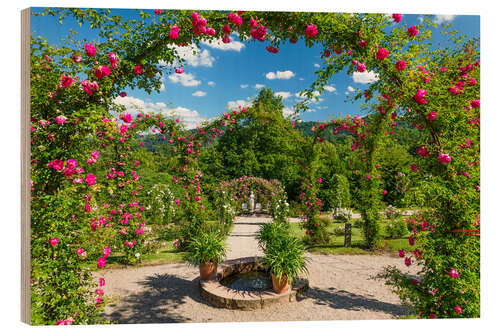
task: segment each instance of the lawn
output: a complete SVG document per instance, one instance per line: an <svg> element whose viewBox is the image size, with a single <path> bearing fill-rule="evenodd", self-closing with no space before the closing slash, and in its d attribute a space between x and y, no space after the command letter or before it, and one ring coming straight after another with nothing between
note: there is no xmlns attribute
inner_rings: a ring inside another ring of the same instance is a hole
<svg viewBox="0 0 500 333"><path fill-rule="evenodd" d="M339 255L348 254L370 254L394 252L400 249L408 250L412 249L408 242L409 233L401 238L383 238L375 250L369 250L364 245L364 240L361 228L357 227L354 227L355 222L361 219L353 219L352 224L351 247L344 247L344 235L337 236L333 233L334 229L342 225L344 223L331 223L328 228L329 233L331 236L331 243L326 245L321 245L307 246L307 250L312 253L329 254L335 254ZM305 230L301 228L301 223L291 223L291 230L293 235L301 239L305 236ZM382 231L384 232L386 223L385 221L382 226Z"/></svg>

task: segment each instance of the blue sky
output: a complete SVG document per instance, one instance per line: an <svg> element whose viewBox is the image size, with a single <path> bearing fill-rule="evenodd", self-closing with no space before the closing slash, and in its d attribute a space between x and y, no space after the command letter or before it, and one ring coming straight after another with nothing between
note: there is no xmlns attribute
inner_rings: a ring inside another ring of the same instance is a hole
<svg viewBox="0 0 500 333"><path fill-rule="evenodd" d="M282 45L278 54L270 54L265 49L268 43L252 42L242 42L233 34L231 44L214 43L201 45L199 54L192 56L190 48L184 48L187 57L184 74L164 75L162 91L149 95L143 90L128 90L125 98L116 98L118 102L130 108L136 105L148 111L161 112L174 112L191 127L203 120L219 115L230 108L247 105L257 93L260 87L268 87L282 96L286 114L300 99L298 92L309 87L314 80L315 72L322 64L320 47L307 48L301 39L296 45L290 44ZM324 120L341 115L361 114L358 103L353 103L345 99L356 89L364 89L372 77L368 74L358 77L349 76L344 73L338 73L320 97L320 101L311 104L311 111L300 115L303 120ZM61 26L54 17L32 17L31 26L32 34L46 37L51 44L60 44L60 38L66 36L70 27L78 32L77 39L95 40L98 34L87 26L80 27L68 18ZM463 15L440 15L433 17L438 23L452 23L453 28L470 37L479 37L479 16ZM420 23L422 15L403 15L403 23L411 25ZM130 18L135 16L136 10L114 10L112 14ZM444 42L439 33L434 32L433 42Z"/></svg>

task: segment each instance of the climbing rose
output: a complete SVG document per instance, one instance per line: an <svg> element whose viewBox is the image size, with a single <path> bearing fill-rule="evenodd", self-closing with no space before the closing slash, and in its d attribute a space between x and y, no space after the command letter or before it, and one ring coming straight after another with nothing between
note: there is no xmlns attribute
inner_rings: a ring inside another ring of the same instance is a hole
<svg viewBox="0 0 500 333"><path fill-rule="evenodd" d="M429 120L433 120L436 119L437 115L438 114L434 111L431 112L430 111L427 115L427 117Z"/></svg>
<svg viewBox="0 0 500 333"><path fill-rule="evenodd" d="M449 273L449 276L452 278L459 278L460 276L460 274L453 268L452 268Z"/></svg>
<svg viewBox="0 0 500 333"><path fill-rule="evenodd" d="M357 66L357 71L362 73L363 72L366 70L366 65L363 61L363 63L358 63Z"/></svg>
<svg viewBox="0 0 500 333"><path fill-rule="evenodd" d="M154 12L154 14L159 15L164 11L161 9L155 9Z"/></svg>
<svg viewBox="0 0 500 333"><path fill-rule="evenodd" d="M403 249L399 249L401 250L398 250L399 257L403 258L404 256L405 258L405 251Z"/></svg>
<svg viewBox="0 0 500 333"><path fill-rule="evenodd" d="M121 92L119 93L120 97L126 97L127 96L126 92Z"/></svg>
<svg viewBox="0 0 500 333"><path fill-rule="evenodd" d="M428 92L424 89L418 89L416 94L414 96L414 100L420 105L424 105L428 102L427 101L424 97L427 93Z"/></svg>
<svg viewBox="0 0 500 333"><path fill-rule="evenodd" d="M364 48L365 46L366 48L367 42L365 40L361 40L360 43L360 47Z"/></svg>
<svg viewBox="0 0 500 333"><path fill-rule="evenodd" d="M438 158L441 163L445 164L451 161L452 158L449 155L449 154L440 153Z"/></svg>
<svg viewBox="0 0 500 333"><path fill-rule="evenodd" d="M108 57L112 68L115 69L117 68L118 57L113 52L109 52L111 53L108 53Z"/></svg>
<svg viewBox="0 0 500 333"><path fill-rule="evenodd" d="M53 160L55 161L50 161L48 165L49 168L53 168L55 170L62 170L64 166L64 162L60 160Z"/></svg>
<svg viewBox="0 0 500 333"><path fill-rule="evenodd" d="M222 42L226 44L230 43L230 40L229 35L226 34L222 39Z"/></svg>
<svg viewBox="0 0 500 333"><path fill-rule="evenodd" d="M101 79L105 77L110 75L110 68L106 66L98 66L94 71L95 76L99 79Z"/></svg>
<svg viewBox="0 0 500 333"><path fill-rule="evenodd" d="M178 38L179 32L179 27L175 25L173 27L172 25L171 31L169 33L169 37L174 40Z"/></svg>
<svg viewBox="0 0 500 333"><path fill-rule="evenodd" d="M257 20L254 19L250 19L249 22L249 26L253 28L257 26Z"/></svg>
<svg viewBox="0 0 500 333"><path fill-rule="evenodd" d="M52 246L56 246L59 242L59 239L55 238L51 238L49 241Z"/></svg>
<svg viewBox="0 0 500 333"><path fill-rule="evenodd" d="M141 65L135 65L133 71L137 74L141 74L143 70L142 69Z"/></svg>
<svg viewBox="0 0 500 333"><path fill-rule="evenodd" d="M414 36L418 35L419 31L415 25L414 25L409 28L408 28L407 32L409 37L416 37Z"/></svg>
<svg viewBox="0 0 500 333"><path fill-rule="evenodd" d="M480 100L472 100L470 104L472 108L479 108L480 106Z"/></svg>
<svg viewBox="0 0 500 333"><path fill-rule="evenodd" d="M316 181L321 184L323 182L322 178L320 178Z"/></svg>
<svg viewBox="0 0 500 333"><path fill-rule="evenodd" d="M311 24L306 27L306 36L311 38L317 35L318 31L316 26L313 24Z"/></svg>
<svg viewBox="0 0 500 333"><path fill-rule="evenodd" d="M387 57L389 53L386 49L383 48L379 48L377 52L376 57L378 60L382 61Z"/></svg>
<svg viewBox="0 0 500 333"><path fill-rule="evenodd" d="M91 44L86 44L84 45L86 53L86 54L91 57L95 57L96 55L96 47Z"/></svg>
<svg viewBox="0 0 500 333"><path fill-rule="evenodd" d="M95 184L95 175L93 174L88 174L86 177L86 183L90 186Z"/></svg>
<svg viewBox="0 0 500 333"><path fill-rule="evenodd" d="M75 63L77 63L81 62L83 58L81 57L83 56L78 55L74 54L76 55L72 55L71 58Z"/></svg>
<svg viewBox="0 0 500 333"><path fill-rule="evenodd" d="M463 309L459 306L455 306L454 309L457 314L461 314L462 310Z"/></svg>
<svg viewBox="0 0 500 333"><path fill-rule="evenodd" d="M105 247L104 249L103 247L103 254L104 258L110 257L109 256L111 252L111 249L109 247Z"/></svg>
<svg viewBox="0 0 500 333"><path fill-rule="evenodd" d="M406 66L406 62L403 60L401 60L396 63L396 69L400 71L404 70Z"/></svg>
<svg viewBox="0 0 500 333"><path fill-rule="evenodd" d="M275 54L279 52L279 49L271 46L267 46L266 49L268 52L273 53Z"/></svg>
<svg viewBox="0 0 500 333"><path fill-rule="evenodd" d="M395 22L399 23L400 21L401 23L402 15L403 14L392 14L392 16Z"/></svg>
<svg viewBox="0 0 500 333"><path fill-rule="evenodd" d="M99 278L99 286L101 287L105 286L106 283L104 278Z"/></svg>
<svg viewBox="0 0 500 333"><path fill-rule="evenodd" d="M410 245L413 246L414 244L414 240L413 236L409 236L408 239Z"/></svg>
<svg viewBox="0 0 500 333"><path fill-rule="evenodd" d="M124 121L126 123L130 123L132 120L132 115L128 113L123 113L125 114L120 115L120 119Z"/></svg>
<svg viewBox="0 0 500 333"><path fill-rule="evenodd" d="M64 124L67 120L67 119L64 115L60 115L55 118L56 123L60 124Z"/></svg>
<svg viewBox="0 0 500 333"><path fill-rule="evenodd" d="M412 262L411 263L411 259L410 257L406 257L405 260L405 264L406 266L410 266Z"/></svg>
<svg viewBox="0 0 500 333"><path fill-rule="evenodd" d="M184 69L182 68L176 68L175 71L175 73L180 74L184 73Z"/></svg>
<svg viewBox="0 0 500 333"><path fill-rule="evenodd" d="M92 95L99 87L97 83L98 82L90 82L87 80L85 80L81 82L82 87L83 85L84 90L88 95Z"/></svg>
<svg viewBox="0 0 500 333"><path fill-rule="evenodd" d="M106 259L103 257L99 257L98 259L97 266L101 268L104 268L106 265Z"/></svg>
<svg viewBox="0 0 500 333"><path fill-rule="evenodd" d="M63 74L62 76L61 74L61 82L59 86L60 89L69 87L73 83L73 79L69 76L67 76Z"/></svg>

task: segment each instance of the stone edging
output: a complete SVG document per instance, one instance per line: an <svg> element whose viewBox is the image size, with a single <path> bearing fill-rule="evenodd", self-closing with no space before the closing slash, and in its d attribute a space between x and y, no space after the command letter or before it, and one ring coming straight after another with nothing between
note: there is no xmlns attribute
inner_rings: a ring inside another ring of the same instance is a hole
<svg viewBox="0 0 500 333"><path fill-rule="evenodd" d="M295 301L297 295L308 289L308 279L298 279L290 290L282 294L277 294L272 291L255 292L245 291L237 291L223 286L219 281L230 275L264 269L263 265L260 261L261 257L246 257L225 261L218 265L216 276L209 280L199 280L201 298L215 306L221 308L247 310L252 310L266 308L273 305Z"/></svg>

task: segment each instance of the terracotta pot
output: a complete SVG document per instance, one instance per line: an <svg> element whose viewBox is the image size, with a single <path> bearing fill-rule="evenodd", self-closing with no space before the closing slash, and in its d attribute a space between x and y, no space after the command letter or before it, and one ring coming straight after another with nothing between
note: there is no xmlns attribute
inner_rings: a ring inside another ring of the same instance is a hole
<svg viewBox="0 0 500 333"><path fill-rule="evenodd" d="M281 281L281 283L278 283L278 279L275 275L271 273L272 280L274 292L278 294L280 294L284 293L288 291L289 287L287 276L283 275Z"/></svg>
<svg viewBox="0 0 500 333"><path fill-rule="evenodd" d="M209 263L201 263L199 267L200 273L200 278L204 280L206 280L212 277L216 271L217 267L217 265L212 262L207 262Z"/></svg>

